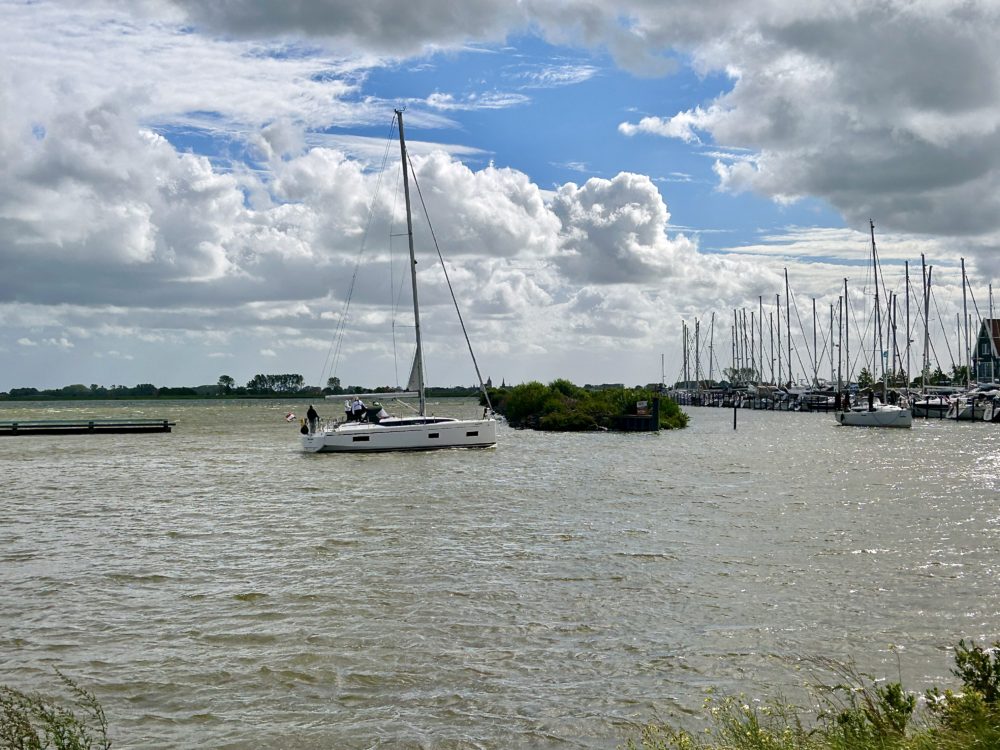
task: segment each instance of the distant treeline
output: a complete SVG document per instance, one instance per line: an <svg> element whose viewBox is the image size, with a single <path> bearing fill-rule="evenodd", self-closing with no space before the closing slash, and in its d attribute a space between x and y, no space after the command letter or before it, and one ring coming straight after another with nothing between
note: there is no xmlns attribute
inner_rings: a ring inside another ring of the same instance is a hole
<svg viewBox="0 0 1000 750"><path fill-rule="evenodd" d="M232 377L223 374L215 384L193 386L169 387L143 383L134 386L116 385L106 386L95 384L74 384L54 389L39 389L32 387L13 388L8 392L0 392L0 400L170 399L279 397L284 398L321 398L327 395L348 395L353 393L392 392L399 389L393 387L353 385L342 387L338 378L330 378L325 388L306 385L302 374L257 374L243 386L237 385ZM452 397L475 396L480 392L476 386L454 386L450 387L428 387L426 394L433 397Z"/></svg>

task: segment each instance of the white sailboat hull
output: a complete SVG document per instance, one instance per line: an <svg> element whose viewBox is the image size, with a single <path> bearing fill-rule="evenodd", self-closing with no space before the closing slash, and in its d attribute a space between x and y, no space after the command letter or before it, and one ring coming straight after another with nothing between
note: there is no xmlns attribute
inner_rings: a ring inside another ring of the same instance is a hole
<svg viewBox="0 0 1000 750"><path fill-rule="evenodd" d="M912 414L909 409L891 405L881 405L870 411L864 410L838 411L835 416L838 423L845 426L888 427L910 428L912 424Z"/></svg>
<svg viewBox="0 0 1000 750"><path fill-rule="evenodd" d="M303 449L307 452L322 453L327 452L366 453L396 451L429 450L452 448L485 448L496 446L496 423L494 419L468 420L428 417L429 418L387 419L379 423L349 422L302 436Z"/></svg>

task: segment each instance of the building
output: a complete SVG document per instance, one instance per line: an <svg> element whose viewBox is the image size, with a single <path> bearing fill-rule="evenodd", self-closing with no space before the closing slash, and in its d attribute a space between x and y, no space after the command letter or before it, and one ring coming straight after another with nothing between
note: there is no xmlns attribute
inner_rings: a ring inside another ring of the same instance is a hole
<svg viewBox="0 0 1000 750"><path fill-rule="evenodd" d="M983 319L975 344L972 358L973 366L973 374L976 382L995 382L1000 381L1000 319Z"/></svg>

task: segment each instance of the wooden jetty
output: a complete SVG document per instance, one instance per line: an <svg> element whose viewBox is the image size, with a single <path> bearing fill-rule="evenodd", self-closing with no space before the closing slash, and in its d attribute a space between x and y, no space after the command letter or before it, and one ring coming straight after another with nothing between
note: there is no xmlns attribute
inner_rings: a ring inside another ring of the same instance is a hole
<svg viewBox="0 0 1000 750"><path fill-rule="evenodd" d="M0 436L53 435L105 434L150 433L169 433L176 423L163 419L102 418L98 419L53 420L0 420Z"/></svg>

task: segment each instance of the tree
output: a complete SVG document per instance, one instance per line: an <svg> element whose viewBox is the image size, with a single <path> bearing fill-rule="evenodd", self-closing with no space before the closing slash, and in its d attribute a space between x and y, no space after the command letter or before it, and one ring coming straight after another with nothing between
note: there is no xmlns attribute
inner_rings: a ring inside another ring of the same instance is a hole
<svg viewBox="0 0 1000 750"><path fill-rule="evenodd" d="M757 382L760 380L757 370L753 368L747 367L736 368L736 367L724 368L723 374L727 381L733 384L739 384Z"/></svg>
<svg viewBox="0 0 1000 750"><path fill-rule="evenodd" d="M858 377L858 386L861 388L865 388L869 387L874 383L873 378L867 367L863 367Z"/></svg>
<svg viewBox="0 0 1000 750"><path fill-rule="evenodd" d="M235 380L231 376L227 375L220 376L218 381L218 385L221 391L225 393L229 393L235 385Z"/></svg>
<svg viewBox="0 0 1000 750"><path fill-rule="evenodd" d="M304 377L299 374L257 374L247 384L247 390L254 393L294 392L300 390L304 383Z"/></svg>
<svg viewBox="0 0 1000 750"><path fill-rule="evenodd" d="M949 380L939 366L928 376L928 382L933 385L949 384Z"/></svg>

